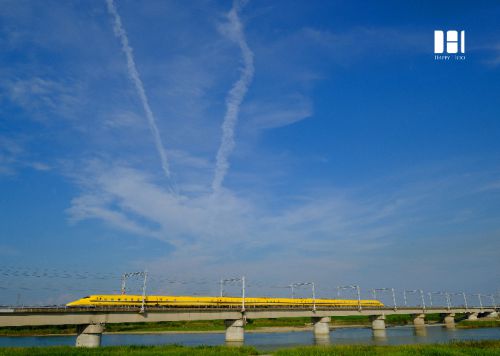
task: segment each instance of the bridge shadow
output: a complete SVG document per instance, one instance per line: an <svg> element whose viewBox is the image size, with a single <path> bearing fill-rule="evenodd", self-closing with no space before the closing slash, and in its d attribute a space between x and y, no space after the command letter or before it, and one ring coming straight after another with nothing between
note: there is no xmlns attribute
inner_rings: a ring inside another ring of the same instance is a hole
<svg viewBox="0 0 500 356"><path fill-rule="evenodd" d="M427 331L427 327L425 326L415 326L414 328L414 332L415 336L419 337L419 338L423 337L421 338L427 337L428 332Z"/></svg>
<svg viewBox="0 0 500 356"><path fill-rule="evenodd" d="M314 344L317 345L330 345L331 343L330 333L326 335L316 336L314 338Z"/></svg>
<svg viewBox="0 0 500 356"><path fill-rule="evenodd" d="M384 329L380 330L372 330L372 338L375 344L378 345L382 345L387 343L387 331Z"/></svg>
<svg viewBox="0 0 500 356"><path fill-rule="evenodd" d="M244 346L244 341L225 341L225 345L229 347L239 347Z"/></svg>

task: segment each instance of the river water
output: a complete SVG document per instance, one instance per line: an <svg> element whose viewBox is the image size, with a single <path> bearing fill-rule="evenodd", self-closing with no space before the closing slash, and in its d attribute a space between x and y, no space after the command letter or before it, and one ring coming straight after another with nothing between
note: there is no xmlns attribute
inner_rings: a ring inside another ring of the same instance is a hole
<svg viewBox="0 0 500 356"><path fill-rule="evenodd" d="M274 333L245 333L245 345L253 346L262 351L303 345L326 344L347 344L388 345L426 343L442 343L454 340L473 340L500 339L500 328L460 329L448 329L441 326L428 326L418 329L408 326L390 327L386 329L386 335L374 336L370 328L346 328L336 329L331 332L329 339L314 340L312 331L305 331ZM224 345L224 333L158 334L103 334L102 339L102 346L121 345L148 345L179 344L188 346L205 345ZM28 337L0 337L0 347L13 346L41 346L74 345L76 336L30 336Z"/></svg>

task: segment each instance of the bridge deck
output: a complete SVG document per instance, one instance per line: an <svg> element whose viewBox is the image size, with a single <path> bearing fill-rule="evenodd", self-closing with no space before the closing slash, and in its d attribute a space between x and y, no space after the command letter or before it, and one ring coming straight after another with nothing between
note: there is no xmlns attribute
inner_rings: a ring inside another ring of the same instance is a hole
<svg viewBox="0 0 500 356"><path fill-rule="evenodd" d="M349 316L357 315L372 316L401 314L424 314L439 313L443 314L460 313L482 313L495 311L494 307L472 308L459 308L433 307L424 309L415 307L393 308L374 308L357 310L357 308L319 308L315 311L303 308L251 308L242 313L241 309L231 308L174 308L162 307L148 308L145 313L140 313L138 307L122 308L113 307L85 308L53 307L39 308L6 308L0 309L0 327L11 326L80 324L109 323L141 322L180 321L211 320L235 320L244 317L248 319L271 318Z"/></svg>

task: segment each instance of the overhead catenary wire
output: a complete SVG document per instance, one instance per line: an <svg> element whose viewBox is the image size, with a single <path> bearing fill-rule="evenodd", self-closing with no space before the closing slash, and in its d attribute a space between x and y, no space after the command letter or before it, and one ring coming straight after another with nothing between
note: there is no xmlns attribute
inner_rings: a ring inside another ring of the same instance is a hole
<svg viewBox="0 0 500 356"><path fill-rule="evenodd" d="M53 268L30 266L0 265L0 305L7 305L17 299L20 294L24 304L42 300L52 300L56 297L65 298L75 298L82 295L99 294L119 294L121 273L115 272L96 271L71 268ZM161 295L217 295L217 279L204 276L192 276L166 275L159 272L148 274L148 294ZM487 303L496 306L499 298L497 289L486 293L446 292L442 291L425 293L419 289L408 289L401 292L420 294L421 307L437 307L436 303L440 301L432 296L441 296L446 307L450 308L461 300L465 308L478 306L485 307ZM250 282L245 282L246 296L272 297L277 296L289 297L290 284L280 283L251 279ZM315 285L314 298L334 298L335 287L328 285ZM140 279L133 276L127 288L127 294L142 295L142 287ZM241 286L238 278L226 280L227 286L234 286L229 289L236 297L239 293L233 287ZM300 298L311 298L306 288L301 288L300 282L294 292ZM373 289L364 289L357 294L358 300L365 296L372 298L369 294ZM349 289L357 291L352 284ZM376 290L384 291L384 287ZM428 297L429 305L427 301L424 296Z"/></svg>

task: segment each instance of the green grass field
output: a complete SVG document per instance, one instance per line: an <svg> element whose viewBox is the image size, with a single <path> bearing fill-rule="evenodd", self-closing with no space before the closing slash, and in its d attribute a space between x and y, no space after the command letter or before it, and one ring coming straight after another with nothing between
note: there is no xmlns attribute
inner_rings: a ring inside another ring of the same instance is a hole
<svg viewBox="0 0 500 356"><path fill-rule="evenodd" d="M187 347L175 345L161 346L138 346L104 347L96 349L85 349L70 347L7 348L0 348L0 356L16 356L20 355L39 356L53 355L58 356L73 356L112 355L157 356L155 355L206 356L218 355L225 356L255 355L296 356L325 356L329 355L348 356L389 355L397 356L416 355L442 356L451 355L500 355L500 341L481 341L479 342L457 342L446 344L389 346L356 346L352 345L330 346L311 346L277 350L272 352L258 352L255 348L247 347L206 346L192 347Z"/></svg>
<svg viewBox="0 0 500 356"><path fill-rule="evenodd" d="M446 344L416 345L386 346L368 346L352 345L330 346L321 347L315 346L302 347L277 351L272 355L279 356L324 356L328 355L349 356L390 355L396 356L417 355L441 356L448 355L500 355L500 341L483 341L479 342L458 342Z"/></svg>
<svg viewBox="0 0 500 356"><path fill-rule="evenodd" d="M19 355L34 356L68 356L117 355L152 356L160 355L199 356L226 356L257 355L259 354L256 349L249 347L202 346L194 347L187 347L176 345L169 345L165 346L121 346L105 347L90 349L71 347L41 347L19 348L0 348L0 356L15 356Z"/></svg>
<svg viewBox="0 0 500 356"><path fill-rule="evenodd" d="M467 328L465 329L474 328L483 328L496 327L500 327L500 320L498 319L494 319L492 320L482 320L468 321L466 320L462 321L455 326L458 328Z"/></svg>

